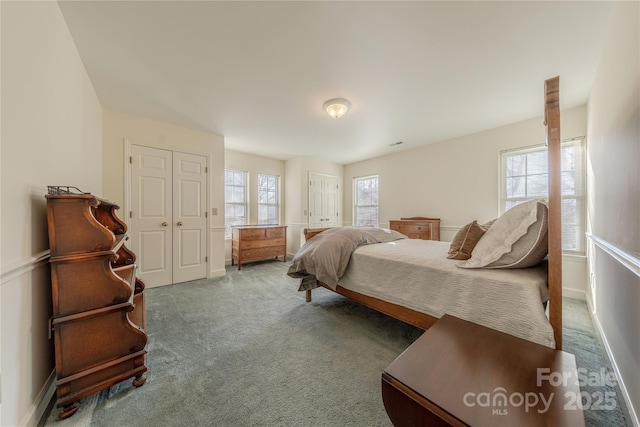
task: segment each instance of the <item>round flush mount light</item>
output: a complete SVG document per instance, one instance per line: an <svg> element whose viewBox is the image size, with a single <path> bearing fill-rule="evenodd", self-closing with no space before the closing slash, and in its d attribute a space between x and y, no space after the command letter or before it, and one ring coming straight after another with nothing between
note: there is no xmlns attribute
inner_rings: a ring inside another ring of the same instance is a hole
<svg viewBox="0 0 640 427"><path fill-rule="evenodd" d="M347 99L341 98L334 98L327 101L323 104L323 108L331 117L335 118L339 118L343 116L349 109L351 104Z"/></svg>

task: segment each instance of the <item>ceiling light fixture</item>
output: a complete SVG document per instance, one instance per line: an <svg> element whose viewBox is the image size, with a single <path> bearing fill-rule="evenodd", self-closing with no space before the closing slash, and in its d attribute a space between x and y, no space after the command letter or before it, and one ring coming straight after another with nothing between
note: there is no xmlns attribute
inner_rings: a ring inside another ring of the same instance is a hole
<svg viewBox="0 0 640 427"><path fill-rule="evenodd" d="M339 118L343 116L350 108L351 104L347 99L341 98L335 98L327 101L323 104L323 108L331 117L335 118Z"/></svg>

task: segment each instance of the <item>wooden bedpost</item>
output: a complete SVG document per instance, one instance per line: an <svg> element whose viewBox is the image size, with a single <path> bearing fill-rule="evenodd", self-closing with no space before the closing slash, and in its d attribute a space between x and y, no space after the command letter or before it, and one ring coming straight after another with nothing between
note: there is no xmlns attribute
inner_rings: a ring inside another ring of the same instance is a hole
<svg viewBox="0 0 640 427"><path fill-rule="evenodd" d="M549 193L548 243L549 259L548 269L549 309L549 319L554 331L554 336L557 350L562 350L562 267L561 192L561 163L560 144L561 146L559 95L559 76L545 81L545 106L544 121L546 133L546 143L548 147Z"/></svg>

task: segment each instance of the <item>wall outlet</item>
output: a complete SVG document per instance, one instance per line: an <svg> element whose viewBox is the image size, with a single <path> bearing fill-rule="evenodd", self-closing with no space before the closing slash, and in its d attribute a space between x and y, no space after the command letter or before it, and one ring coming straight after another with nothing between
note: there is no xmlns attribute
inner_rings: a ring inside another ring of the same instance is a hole
<svg viewBox="0 0 640 427"><path fill-rule="evenodd" d="M212 215L217 216L218 214L218 208L212 208Z"/></svg>
<svg viewBox="0 0 640 427"><path fill-rule="evenodd" d="M308 216L308 210L304 210L303 216L306 216L304 217Z"/></svg>

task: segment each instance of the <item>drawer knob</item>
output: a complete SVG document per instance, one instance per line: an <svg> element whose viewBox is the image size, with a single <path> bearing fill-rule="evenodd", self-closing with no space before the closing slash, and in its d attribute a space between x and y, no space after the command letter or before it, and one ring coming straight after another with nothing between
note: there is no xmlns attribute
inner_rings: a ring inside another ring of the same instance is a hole
<svg viewBox="0 0 640 427"><path fill-rule="evenodd" d="M184 224L180 221L178 221L177 224L178 226L182 226Z"/></svg>
<svg viewBox="0 0 640 427"><path fill-rule="evenodd" d="M165 221L164 223L163 221L161 225L164 227L167 227L168 226L168 222Z"/></svg>

